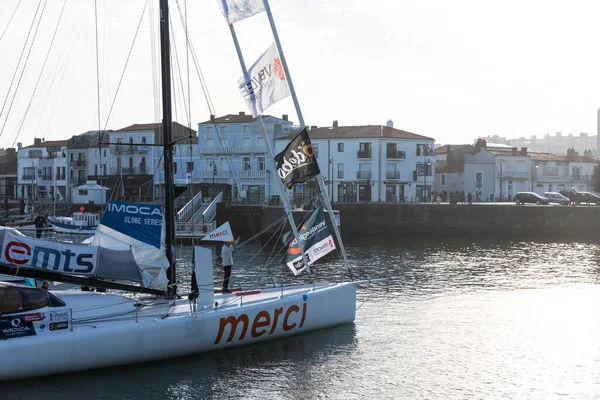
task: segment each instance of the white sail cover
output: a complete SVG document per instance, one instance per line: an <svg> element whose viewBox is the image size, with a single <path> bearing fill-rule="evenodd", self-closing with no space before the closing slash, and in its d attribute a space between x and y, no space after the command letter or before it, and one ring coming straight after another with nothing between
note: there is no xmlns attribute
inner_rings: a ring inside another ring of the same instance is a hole
<svg viewBox="0 0 600 400"><path fill-rule="evenodd" d="M106 211L91 241L91 245L114 250L131 250L136 263L139 267L144 286L149 288L165 290L168 283L166 271L170 265L166 256L164 238L165 238L164 219L160 205L131 203L115 201L110 201Z"/></svg>

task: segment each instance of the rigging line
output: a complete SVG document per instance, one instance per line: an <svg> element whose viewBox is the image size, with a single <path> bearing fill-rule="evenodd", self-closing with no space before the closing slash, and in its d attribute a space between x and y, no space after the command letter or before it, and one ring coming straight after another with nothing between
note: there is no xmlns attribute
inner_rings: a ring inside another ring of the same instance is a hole
<svg viewBox="0 0 600 400"><path fill-rule="evenodd" d="M156 36L155 19L154 2L150 2L148 15L149 19L150 48L151 52L152 76L153 85L155 122L160 122L160 107L159 103L160 95L160 91L158 81L157 62L158 58L156 48Z"/></svg>
<svg viewBox="0 0 600 400"><path fill-rule="evenodd" d="M5 120L1 130L0 131L0 138L4 132L5 127L8 120L8 115L12 109L12 107L17 96L18 91L30 57L37 34L39 30L44 12L45 8L46 8L47 0L46 0L43 7L36 27L34 33L25 61L14 92L13 97L9 106Z"/></svg>
<svg viewBox="0 0 600 400"><path fill-rule="evenodd" d="M27 115L32 104L38 87L42 77L43 72L45 68L51 52L60 24L66 5L67 0L64 0L63 4L52 38L39 74L35 85L29 102L25 110L25 112L21 120L21 123L17 132L17 138L21 132ZM40 19L41 24L41 18L43 15L43 10Z"/></svg>
<svg viewBox="0 0 600 400"><path fill-rule="evenodd" d="M97 111L98 133L98 149L99 165L102 166L102 158L101 145L104 134L101 128L101 116L100 103L101 99L100 92L100 77L99 54L99 48L98 25L98 13L97 0L95 0L94 3L95 32L95 44L96 66L96 77L97 99ZM103 187L103 173L100 176L100 186ZM105 196L100 196L104 198L105 203Z"/></svg>
<svg viewBox="0 0 600 400"><path fill-rule="evenodd" d="M48 86L45 93L41 96L46 100L50 94L52 87L52 83L61 73L60 63L66 50L68 45L75 33L83 15L83 12L79 17L76 26L74 26L70 33L65 45L62 50L55 64L51 69L51 71L46 78L42 85L43 87L46 83L49 79L51 82ZM66 71L66 66L70 58L71 54L70 52L66 59L58 87L58 91L54 97L54 101L50 112L50 116L54 115L53 111L58 101L58 95L60 92ZM42 122L43 112L38 120L38 124L33 132L38 132ZM13 147L18 138L17 134L11 147ZM45 137L48 131L45 131L40 137ZM49 120L46 126L46 130L49 125Z"/></svg>
<svg viewBox="0 0 600 400"><path fill-rule="evenodd" d="M16 67L5 99L3 105L1 110L0 108L0 118L4 111L5 106L11 91L21 63L22 58L25 53L29 39L37 18L38 13L42 2L42 0L40 0L37 8L33 18L24 44Z"/></svg>
<svg viewBox="0 0 600 400"><path fill-rule="evenodd" d="M212 100L208 91L206 82L198 61L195 50L193 44L189 38L189 32L186 31L187 40L189 41L189 50L192 56L192 58L201 86L207 105L211 114L217 114L213 111L215 110ZM180 8L178 2L176 2L181 22L183 25L183 16Z"/></svg>
<svg viewBox="0 0 600 400"><path fill-rule="evenodd" d="M187 94L188 104L185 105L190 111L187 116L188 116L188 127L191 127L191 100L190 85L189 62L189 50L190 44L188 28L187 4L187 0L184 0L184 16L182 16L182 23L184 31L185 36L186 50L186 65L187 87ZM177 0L176 3L178 11L181 17L181 9L179 4L179 0ZM182 82L182 92L184 87ZM185 96L182 97L185 99Z"/></svg>
<svg viewBox="0 0 600 400"><path fill-rule="evenodd" d="M106 122L103 130L106 130L108 124L121 86L131 56L140 28L144 14L146 10L148 4L148 0L145 3L145 4L137 26L131 46L129 50L125 64L114 96L108 113L106 117Z"/></svg>
<svg viewBox="0 0 600 400"><path fill-rule="evenodd" d="M0 36L0 43L11 23L13 18L21 3L21 0L19 0L19 1L12 14L4 30Z"/></svg>
<svg viewBox="0 0 600 400"><path fill-rule="evenodd" d="M176 83L175 77L176 71L180 86L182 101L184 108L184 112L186 116L188 121L190 120L190 110L188 110L186 101L185 97L183 80L180 68L180 64L178 54L176 42L175 33L173 32L171 39L172 43L171 44L173 51L174 56L172 60L173 65L172 72L174 76L172 77L172 81ZM174 95L175 99L178 97Z"/></svg>

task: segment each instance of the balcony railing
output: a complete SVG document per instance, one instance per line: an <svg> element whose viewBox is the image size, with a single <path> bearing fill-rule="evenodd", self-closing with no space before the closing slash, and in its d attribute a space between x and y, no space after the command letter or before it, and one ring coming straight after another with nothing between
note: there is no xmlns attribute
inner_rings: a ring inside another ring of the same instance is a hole
<svg viewBox="0 0 600 400"><path fill-rule="evenodd" d="M147 167L145 166L141 166L137 167L121 167L121 169L117 168L111 168L110 171L112 175L118 175L125 174L129 175L134 174L147 174Z"/></svg>
<svg viewBox="0 0 600 400"><path fill-rule="evenodd" d="M404 151L387 151L386 154L386 158L389 159L405 159L406 157L406 152Z"/></svg>
<svg viewBox="0 0 600 400"><path fill-rule="evenodd" d="M357 151L357 157L359 158L363 158L367 159L371 158L371 150L361 150Z"/></svg>
<svg viewBox="0 0 600 400"><path fill-rule="evenodd" d="M390 179L399 180L400 178L400 171L387 171L386 174L386 179Z"/></svg>
<svg viewBox="0 0 600 400"><path fill-rule="evenodd" d="M35 179L35 175L31 174L24 174L26 175L22 175L22 180L27 180L31 181Z"/></svg>
<svg viewBox="0 0 600 400"><path fill-rule="evenodd" d="M357 179L371 179L371 171L358 171L357 174Z"/></svg>
<svg viewBox="0 0 600 400"><path fill-rule="evenodd" d="M135 149L135 146L131 144L124 146L125 147L124 149L125 153L134 153Z"/></svg>
<svg viewBox="0 0 600 400"><path fill-rule="evenodd" d="M539 174L541 175L535 175L533 179L537 182L568 182L569 176L567 175L543 175Z"/></svg>
<svg viewBox="0 0 600 400"><path fill-rule="evenodd" d="M73 160L75 161L71 161L70 164L71 167L85 167L86 165L86 160Z"/></svg>
<svg viewBox="0 0 600 400"><path fill-rule="evenodd" d="M570 181L573 182L590 182L591 180L591 175L571 175L570 177Z"/></svg>
<svg viewBox="0 0 600 400"><path fill-rule="evenodd" d="M246 170L242 171L238 171L238 177L241 179L262 179L266 178L267 172L266 174L266 170Z"/></svg>
<svg viewBox="0 0 600 400"><path fill-rule="evenodd" d="M207 148L200 148L199 150L200 154L208 155L215 154L219 155L224 154L264 154L267 152L265 147L227 147L223 148L219 147L211 147Z"/></svg>
<svg viewBox="0 0 600 400"><path fill-rule="evenodd" d="M503 171L502 174L498 173L497 176L498 178L507 179L512 179L516 180L529 179L530 174L527 172L515 172Z"/></svg>

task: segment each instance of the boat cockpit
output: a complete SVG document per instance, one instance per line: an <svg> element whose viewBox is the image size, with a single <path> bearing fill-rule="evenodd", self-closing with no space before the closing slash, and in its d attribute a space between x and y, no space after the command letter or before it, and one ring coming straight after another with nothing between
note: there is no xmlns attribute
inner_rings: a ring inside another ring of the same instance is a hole
<svg viewBox="0 0 600 400"><path fill-rule="evenodd" d="M47 290L39 288L17 285L4 282L0 282L0 315L16 313L38 309L46 307L64 307L65 303Z"/></svg>

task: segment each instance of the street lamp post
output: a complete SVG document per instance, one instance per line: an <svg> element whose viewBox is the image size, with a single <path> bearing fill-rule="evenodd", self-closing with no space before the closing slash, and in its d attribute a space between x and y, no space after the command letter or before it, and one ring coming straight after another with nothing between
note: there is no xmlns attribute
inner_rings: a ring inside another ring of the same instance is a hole
<svg viewBox="0 0 600 400"><path fill-rule="evenodd" d="M503 187L502 183L503 175L503 164L501 159L500 161L500 179L499 177L500 183L500 200L502 203L503 199Z"/></svg>

